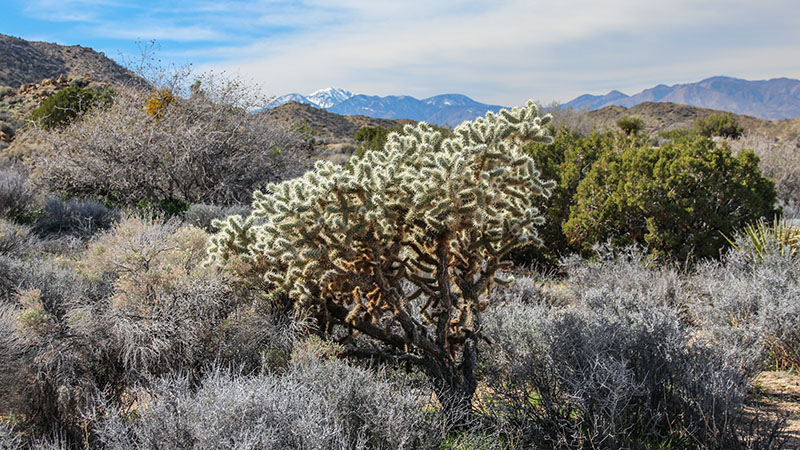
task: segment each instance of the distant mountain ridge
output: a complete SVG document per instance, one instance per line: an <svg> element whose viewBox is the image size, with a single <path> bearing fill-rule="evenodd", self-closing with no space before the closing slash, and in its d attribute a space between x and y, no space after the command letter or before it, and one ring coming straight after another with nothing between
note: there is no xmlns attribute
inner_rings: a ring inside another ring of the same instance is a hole
<svg viewBox="0 0 800 450"><path fill-rule="evenodd" d="M16 89L25 84L40 83L43 79L54 78L63 75L70 77L89 77L93 80L112 83L130 83L141 84L145 82L130 71L104 55L90 48L79 46L64 46L52 43L29 41L0 33L0 86L9 86Z"/></svg>
<svg viewBox="0 0 800 450"><path fill-rule="evenodd" d="M629 108L645 102L668 102L731 112L738 114L747 115L767 120L780 120L800 117L800 80L782 78L754 81L722 76L716 76L695 83L679 84L668 86L662 84L630 96L616 90L604 95L582 95L562 105L571 108L594 110L613 105Z"/></svg>
<svg viewBox="0 0 800 450"><path fill-rule="evenodd" d="M504 106L483 104L461 94L444 94L420 100L410 96L381 96L356 95L344 89L328 88L313 93L307 96L295 93L285 95L277 98L271 103L270 109L293 101L314 106L336 114L348 116L361 115L374 118L391 119L407 119L426 122L443 126L455 126L466 120L472 120L491 111L497 112Z"/></svg>

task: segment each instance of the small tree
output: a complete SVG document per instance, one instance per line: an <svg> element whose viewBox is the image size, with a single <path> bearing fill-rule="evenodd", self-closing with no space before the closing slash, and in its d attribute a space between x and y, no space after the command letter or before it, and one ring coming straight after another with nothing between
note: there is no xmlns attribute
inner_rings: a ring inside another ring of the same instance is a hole
<svg viewBox="0 0 800 450"><path fill-rule="evenodd" d="M262 269L275 294L287 294L297 310L315 315L321 332L342 338L346 355L415 364L428 375L441 402L453 419L469 411L476 386L477 340L482 337L481 314L489 304L487 294L513 248L539 241L535 227L544 221L534 206L537 196L548 196L555 183L542 181L533 160L521 150L525 142L549 140L543 127L550 117L539 117L532 101L527 107L493 113L458 126L449 139L425 123L405 127L403 135L391 133L383 152L369 152L353 161L352 171L322 160L303 177L268 186L268 193L255 192L254 211L246 220L236 215L216 224L222 229L211 241L210 260L220 263L239 253ZM355 334L367 336L372 345L356 345Z"/></svg>
<svg viewBox="0 0 800 450"><path fill-rule="evenodd" d="M716 136L737 139L743 134L744 128L738 124L738 121L731 114L719 113L715 113L694 121L694 132L702 136L709 137Z"/></svg>

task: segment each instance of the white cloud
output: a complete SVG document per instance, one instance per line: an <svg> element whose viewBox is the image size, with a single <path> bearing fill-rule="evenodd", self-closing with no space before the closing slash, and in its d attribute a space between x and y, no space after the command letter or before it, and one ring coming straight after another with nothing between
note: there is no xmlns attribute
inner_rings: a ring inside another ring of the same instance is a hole
<svg viewBox="0 0 800 450"><path fill-rule="evenodd" d="M408 94L420 97L446 92L461 92L485 102L519 104L530 96L543 101L568 99L583 92L603 92L616 88L627 92L661 82L693 81L711 75L800 77L796 55L800 54L800 5L794 0L676 0L670 2L641 0L548 0L402 0L234 0L204 1L176 0L140 8L126 20L104 20L91 28L95 35L123 39L156 39L166 42L200 43L205 47L163 46L169 55L216 62L199 64L201 68L228 69L258 80L275 95L293 91L308 92L327 86L337 86L369 94ZM57 11L86 11L87 20L94 20L102 8L118 6L120 2L80 0L33 0Z"/></svg>
<svg viewBox="0 0 800 450"><path fill-rule="evenodd" d="M701 77L719 74L737 74L758 61L764 74L772 70L792 71L790 53L800 54L800 33L789 29L783 32L794 39L784 50L771 52L775 59L764 57L776 42L766 42L752 51L752 59L744 60L737 49L724 49L710 59L703 50L704 42L693 42L691 36L710 27L725 32L758 33L757 29L791 10L800 13L797 7L783 1L755 4L743 1L704 1L645 2L638 0L541 2L525 0L486 2L429 1L383 2L356 0L335 1L315 0L306 4L312 7L340 8L352 19L344 23L324 24L312 31L264 39L244 47L224 49L229 58L206 67L236 69L263 82L266 88L280 94L291 91L308 92L331 85L382 95L403 93L420 96L459 91L487 102L522 103L525 97L568 100L566 96L603 85L624 89L651 85L653 80L685 80L687 72ZM612 38L621 42L624 48L605 48L598 52L596 42ZM572 53L559 55L557 49L567 44ZM638 73L649 78L637 79L629 74Z"/></svg>
<svg viewBox="0 0 800 450"><path fill-rule="evenodd" d="M172 24L164 24L160 25L146 24L142 25L134 24L136 25L118 26L103 25L92 28L91 31L94 35L109 38L131 40L143 39L160 41L165 40L179 42L192 42L215 41L226 39L227 35L213 29L201 26L183 26Z"/></svg>

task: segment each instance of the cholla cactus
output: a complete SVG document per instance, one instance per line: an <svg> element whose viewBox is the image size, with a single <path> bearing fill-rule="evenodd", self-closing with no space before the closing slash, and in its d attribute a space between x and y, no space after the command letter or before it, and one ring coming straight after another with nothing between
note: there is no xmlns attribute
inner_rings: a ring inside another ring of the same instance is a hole
<svg viewBox="0 0 800 450"><path fill-rule="evenodd" d="M268 187L268 193L256 192L251 217L233 216L217 224L222 230L211 239L210 261L223 262L233 254L243 255L266 270L265 277L276 293L288 294L298 309L317 315L324 332L341 325L349 334L359 332L379 341L379 346L368 348L345 347L346 353L418 364L430 375L440 396L453 392L461 406L468 405L475 388L475 340L481 336L480 314L488 305L487 294L511 249L539 241L535 227L544 221L534 206L537 196L548 196L555 183L542 181L533 160L521 150L525 142L548 140L543 127L551 117L537 117L537 107L530 101L526 107L500 111L458 126L448 139L425 123L405 126L403 134L391 133L383 151L374 151L352 161L352 170L322 160L305 176Z"/></svg>

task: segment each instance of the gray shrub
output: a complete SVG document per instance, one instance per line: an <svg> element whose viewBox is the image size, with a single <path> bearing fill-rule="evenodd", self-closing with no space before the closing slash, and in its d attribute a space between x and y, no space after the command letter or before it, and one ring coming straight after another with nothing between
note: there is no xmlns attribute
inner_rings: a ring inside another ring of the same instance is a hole
<svg viewBox="0 0 800 450"><path fill-rule="evenodd" d="M33 231L38 234L44 236L61 235L66 234L81 237L89 237L98 232L109 228L120 219L120 212L110 209L98 201L90 200L64 200L57 198L51 198L44 206L42 214L34 224Z"/></svg>
<svg viewBox="0 0 800 450"><path fill-rule="evenodd" d="M524 296L491 310L484 323L484 332L495 341L483 351L490 358L486 367L494 414L500 426L520 438L523 447L534 444L548 448L562 447L623 448L637 444L665 442L676 439L683 444L708 448L735 448L741 444L735 434L735 424L749 386L749 371L742 369L751 363L748 352L731 341L722 347L688 323L681 299L686 297L685 286L676 272L660 268L650 268L634 253L593 263L569 262L567 289L572 292L571 305L560 307L525 301Z"/></svg>
<svg viewBox="0 0 800 450"><path fill-rule="evenodd" d="M749 348L753 354L753 359L782 369L800 368L800 268L796 257L776 247L767 247L760 257L754 257L752 251L748 250L749 241L740 237L737 241L738 250L731 250L722 261L708 263L700 267L691 279L693 300L689 303L692 319L721 342L729 342ZM763 367L753 364L753 373Z"/></svg>
<svg viewBox="0 0 800 450"><path fill-rule="evenodd" d="M30 233L28 227L10 222L0 219L0 254L16 256L20 256L24 255L33 249L36 245L36 239Z"/></svg>
<svg viewBox="0 0 800 450"><path fill-rule="evenodd" d="M13 167L0 168L0 217L12 220L16 220L31 209L35 197L34 193L27 181L27 178Z"/></svg>
<svg viewBox="0 0 800 450"><path fill-rule="evenodd" d="M94 410L94 414L102 414L102 418L92 417L97 426L97 435L107 448L116 449L150 448L195 449L405 449L430 448L441 438L433 424L435 416L425 412L424 407L430 399L430 393L417 390L404 383L365 369L356 368L337 360L317 361L293 365L287 372L245 376L217 368L207 373L198 389L193 389L189 379L181 376L170 376L151 383L150 388L135 391L140 404L144 406L135 420L130 420L118 409L108 406Z"/></svg>

